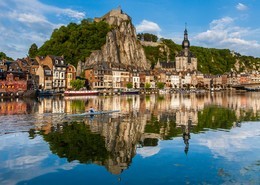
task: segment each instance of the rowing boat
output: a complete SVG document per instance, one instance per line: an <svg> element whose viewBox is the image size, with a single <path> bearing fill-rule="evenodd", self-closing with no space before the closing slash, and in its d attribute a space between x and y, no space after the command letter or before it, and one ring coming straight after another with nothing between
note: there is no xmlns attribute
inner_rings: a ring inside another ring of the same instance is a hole
<svg viewBox="0 0 260 185"><path fill-rule="evenodd" d="M88 112L83 113L79 114L71 114L68 116L83 116L94 115L98 115L109 114L119 112L119 110L112 110L110 111L102 111Z"/></svg>

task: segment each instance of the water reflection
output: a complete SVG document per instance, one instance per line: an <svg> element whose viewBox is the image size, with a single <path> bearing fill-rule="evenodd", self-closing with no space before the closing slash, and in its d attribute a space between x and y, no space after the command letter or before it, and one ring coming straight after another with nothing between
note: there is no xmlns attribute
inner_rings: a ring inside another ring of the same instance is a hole
<svg viewBox="0 0 260 185"><path fill-rule="evenodd" d="M154 95L146 96L124 96L102 97L87 97L79 99L63 98L39 99L37 101L27 100L17 100L0 102L1 111L0 130L2 135L11 132L28 131L29 137L32 141L40 136L47 142L52 153L69 162L75 161L85 164L96 164L104 167L113 174L120 174L131 165L134 157L138 154L144 158L154 156L161 152L161 142L165 140L177 140L181 137L182 149L183 155L187 156L195 150L195 141L201 145L211 149L215 156L225 156L230 159L234 157L235 148L244 147L244 145L238 145L236 137L238 135L233 132L229 133L230 130L238 132L238 127L245 127L242 122L249 121L259 120L260 106L260 93L237 94L227 93L215 93L202 95L190 94L178 94L159 96ZM98 110L120 110L120 113L88 117L78 116L71 115L88 111L91 106ZM260 129L240 134L249 138L251 133L256 137ZM205 137L198 138L193 134L205 133ZM219 136L215 130L225 131ZM227 136L231 139L230 143L226 142ZM219 170L219 174L224 174L223 170ZM6 113L12 113L11 117ZM8 125L3 121L7 121ZM19 124L19 128L15 127Z"/></svg>

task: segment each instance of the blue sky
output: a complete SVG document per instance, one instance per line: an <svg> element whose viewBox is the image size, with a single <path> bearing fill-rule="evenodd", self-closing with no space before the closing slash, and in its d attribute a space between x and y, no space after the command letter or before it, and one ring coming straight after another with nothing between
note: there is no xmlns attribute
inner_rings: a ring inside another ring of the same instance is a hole
<svg viewBox="0 0 260 185"><path fill-rule="evenodd" d="M169 38L177 43L181 43L186 21L189 34L189 38L192 45L207 47L226 48L233 50L242 54L260 57L260 23L258 18L260 17L260 0L160 0L97 0L1 0L0 3L0 51L4 52L15 59L25 57L31 44L35 43L40 47L50 36L54 29L73 21L77 23L84 18L89 18L100 17L112 9L121 6L122 10L130 16L138 32L149 32L165 38Z"/></svg>

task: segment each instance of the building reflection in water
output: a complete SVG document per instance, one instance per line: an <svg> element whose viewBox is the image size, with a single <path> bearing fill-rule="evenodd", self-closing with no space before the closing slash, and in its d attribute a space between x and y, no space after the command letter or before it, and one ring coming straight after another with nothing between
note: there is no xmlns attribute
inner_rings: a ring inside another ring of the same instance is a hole
<svg viewBox="0 0 260 185"><path fill-rule="evenodd" d="M175 137L182 137L184 144L184 151L187 156L189 149L189 142L191 138L191 132L199 132L206 128L218 129L216 128L229 129L235 126L239 126L240 121L259 119L260 101L260 95L256 93L239 94L225 93L216 93L212 94L176 94L160 96L155 95L143 96L124 96L102 97L95 96L91 97L82 97L81 99L67 98L40 99L36 111L39 114L35 123L36 130L41 130L44 136L55 133L62 133L64 128L63 124L73 122L83 123L90 132L97 134L102 144L109 154L107 158L103 161L92 160L93 163L104 165L112 174L120 174L123 170L127 169L136 153L137 147L157 147L159 140L171 139ZM91 117L77 117L67 115L76 114L88 111L91 106L98 110L120 110L120 113ZM47 114L44 118L44 122L40 121L46 113ZM77 156L73 156L72 159L77 160Z"/></svg>

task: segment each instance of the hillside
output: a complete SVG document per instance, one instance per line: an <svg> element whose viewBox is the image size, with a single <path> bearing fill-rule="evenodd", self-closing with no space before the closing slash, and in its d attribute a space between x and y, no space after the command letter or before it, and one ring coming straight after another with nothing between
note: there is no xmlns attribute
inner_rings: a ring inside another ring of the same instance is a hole
<svg viewBox="0 0 260 185"><path fill-rule="evenodd" d="M48 55L54 55L61 56L63 55L67 62L76 66L79 60L84 61L86 57L90 56L91 52L99 49L104 45L106 41L106 37L107 33L112 29L106 22L102 21L98 22L94 22L89 19L83 19L80 24L72 23L66 26L63 26L58 29L54 30L49 40L48 40L38 49L37 55L43 56Z"/></svg>
<svg viewBox="0 0 260 185"><path fill-rule="evenodd" d="M112 10L105 15L99 18L82 20L80 24L72 23L54 30L49 40L46 41L38 50L37 55L63 55L67 62L76 66L80 66L77 70L82 72L83 67L98 61L104 61L123 64L140 67L144 69L148 69L154 66L158 60L163 61L175 61L175 55L182 49L181 45L176 44L172 40L161 38L159 42L156 42L157 36L146 33L140 33L137 35L131 20L131 17L126 14L120 9ZM252 70L259 70L260 64L260 59L248 56L243 56L237 53L233 53L227 49L203 48L204 47L191 46L191 51L195 54L198 59L198 70L206 74L221 74L232 71L243 72L248 72ZM77 64L81 61L80 65Z"/></svg>
<svg viewBox="0 0 260 185"><path fill-rule="evenodd" d="M191 51L195 54L198 59L198 70L205 74L222 74L226 72L230 72L231 70L239 72L248 72L252 70L259 70L260 64L260 58L256 58L249 56L243 56L238 53L233 53L228 49L224 49L206 48L195 46L191 46ZM175 55L182 49L181 45L176 44L172 40L168 39L160 39L160 43L156 46L152 46L155 44L146 45L148 44L143 44L143 45L147 59L151 62L152 66L154 66L158 60L163 61L175 61Z"/></svg>

